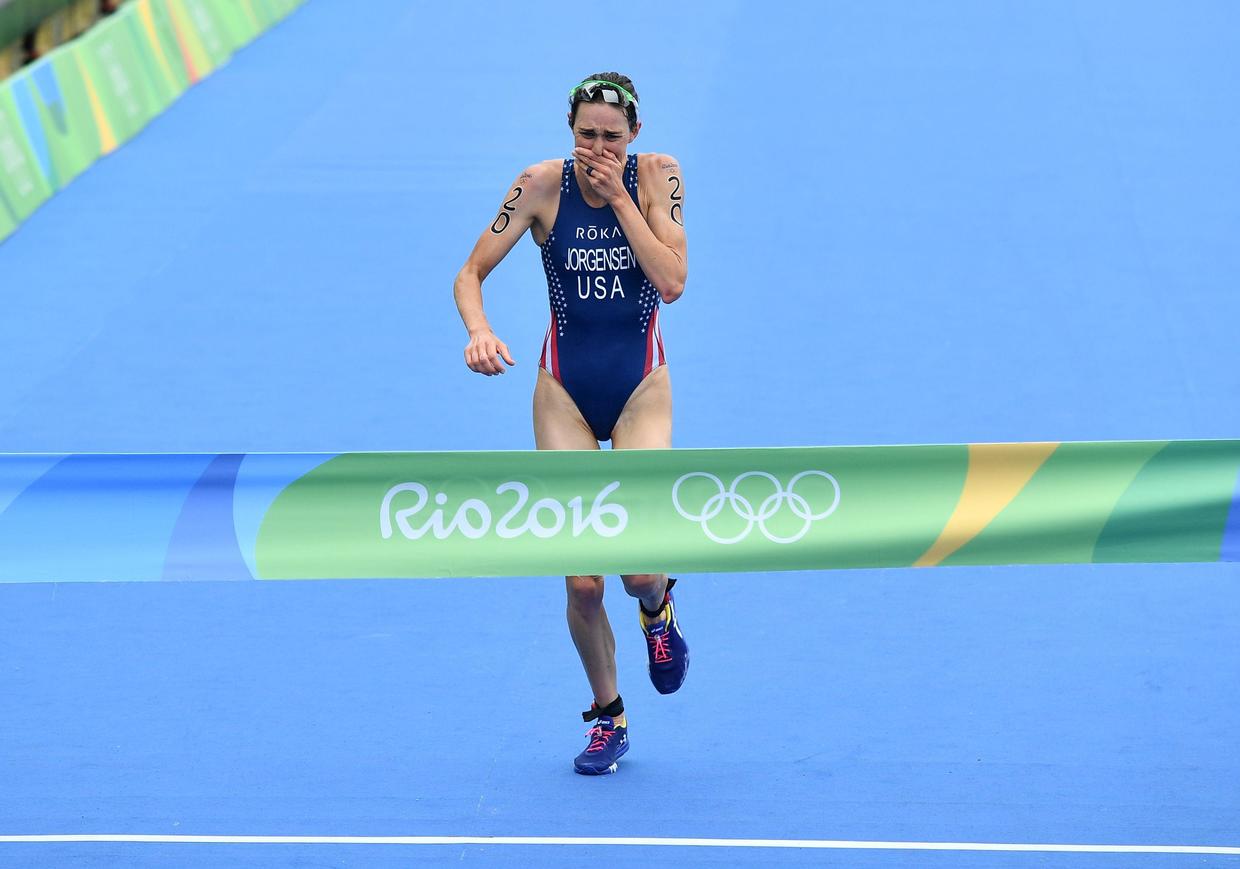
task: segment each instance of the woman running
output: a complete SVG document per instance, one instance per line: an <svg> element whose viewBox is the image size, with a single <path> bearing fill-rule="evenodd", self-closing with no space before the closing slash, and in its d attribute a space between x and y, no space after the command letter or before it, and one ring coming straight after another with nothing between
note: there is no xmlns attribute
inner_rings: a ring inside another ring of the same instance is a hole
<svg viewBox="0 0 1240 869"><path fill-rule="evenodd" d="M469 335L464 361L471 370L491 377L516 364L506 344L495 335L483 311L481 283L529 228L541 251L550 300L550 324L544 340L533 401L533 425L537 449L570 450L599 449L599 441L611 440L614 449L671 448L671 389L659 321L659 302L671 303L682 295L687 273L686 241L683 226L683 177L675 158L662 154L627 154L641 128L636 90L629 78L613 72L591 76L570 91L568 121L575 141L572 157L533 164L518 175L490 228L485 229L455 281L454 298ZM594 696L585 720L594 722L586 749L573 762L576 772L591 775L612 773L628 747L627 722L617 686L614 636L603 605L603 576L567 576L568 626ZM639 600L639 621L647 641L650 679L661 694L680 688L688 668L688 649L679 627L671 589L675 581L660 573L621 576L626 592Z"/></svg>

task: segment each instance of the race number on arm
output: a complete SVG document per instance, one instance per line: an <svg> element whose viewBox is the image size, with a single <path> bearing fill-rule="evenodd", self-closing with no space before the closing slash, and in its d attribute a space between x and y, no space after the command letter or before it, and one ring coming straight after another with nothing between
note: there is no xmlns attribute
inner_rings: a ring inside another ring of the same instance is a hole
<svg viewBox="0 0 1240 869"><path fill-rule="evenodd" d="M687 245L684 227L683 203L684 199L684 187L683 174L678 162L674 157L664 154L642 154L642 162L639 168L639 176L646 220L656 238L671 250L683 264L687 264Z"/></svg>
<svg viewBox="0 0 1240 869"><path fill-rule="evenodd" d="M483 311L482 283L528 229L541 226L546 222L548 206L558 194L559 177L552 160L529 167L523 171L509 188L488 228L483 231L456 279L454 286L454 296L460 315L469 334L469 342L464 352L466 366L476 372L488 375L502 374L506 370L503 363L515 364L507 347L494 333Z"/></svg>
<svg viewBox="0 0 1240 869"><path fill-rule="evenodd" d="M548 165L548 161L526 168L515 180L504 197L488 228L482 232L464 267L472 271L481 283L508 253L526 231L539 223L539 219L544 217L549 194L558 195L559 172Z"/></svg>

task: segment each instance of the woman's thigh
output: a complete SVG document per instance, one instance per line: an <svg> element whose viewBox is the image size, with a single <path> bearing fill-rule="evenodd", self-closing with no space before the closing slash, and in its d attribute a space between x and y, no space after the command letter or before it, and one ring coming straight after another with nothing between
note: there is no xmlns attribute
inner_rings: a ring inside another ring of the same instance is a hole
<svg viewBox="0 0 1240 869"><path fill-rule="evenodd" d="M536 446L538 450L574 450L599 449L599 444L572 398L560 383L544 370L540 368L537 373L537 381L533 399L533 423Z"/></svg>
<svg viewBox="0 0 1240 869"><path fill-rule="evenodd" d="M612 444L614 449L666 449L672 447L672 398L669 368L664 364L646 376L630 396L612 432Z"/></svg>

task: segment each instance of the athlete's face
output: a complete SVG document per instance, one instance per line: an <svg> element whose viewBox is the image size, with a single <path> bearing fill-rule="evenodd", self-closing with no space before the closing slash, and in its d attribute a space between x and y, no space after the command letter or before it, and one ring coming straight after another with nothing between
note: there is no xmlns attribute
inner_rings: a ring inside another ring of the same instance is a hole
<svg viewBox="0 0 1240 869"><path fill-rule="evenodd" d="M624 162L628 144L635 139L640 129L640 123L630 132L625 111L614 104L582 102L577 107L575 122L570 118L574 139L574 146L590 150L601 156L604 151L612 153L619 161Z"/></svg>

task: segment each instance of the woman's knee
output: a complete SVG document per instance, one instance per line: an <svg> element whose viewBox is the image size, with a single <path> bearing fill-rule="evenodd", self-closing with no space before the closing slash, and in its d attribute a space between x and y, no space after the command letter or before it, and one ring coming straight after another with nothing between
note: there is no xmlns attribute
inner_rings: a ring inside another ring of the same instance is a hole
<svg viewBox="0 0 1240 869"><path fill-rule="evenodd" d="M632 597L641 598L646 598L657 592L659 587L664 581L664 574L639 574L637 575L625 575L621 577L627 593Z"/></svg>
<svg viewBox="0 0 1240 869"><path fill-rule="evenodd" d="M595 610L601 607L603 600L604 582L602 576L593 575L566 576L566 584L569 606L578 610Z"/></svg>

